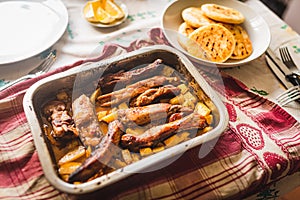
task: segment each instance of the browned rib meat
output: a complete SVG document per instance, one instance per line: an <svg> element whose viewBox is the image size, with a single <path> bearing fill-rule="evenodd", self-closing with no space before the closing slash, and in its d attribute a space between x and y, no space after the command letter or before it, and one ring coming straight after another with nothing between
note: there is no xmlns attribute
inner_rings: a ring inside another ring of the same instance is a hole
<svg viewBox="0 0 300 200"><path fill-rule="evenodd" d="M111 92L115 86L116 84L123 85L127 85L131 83L129 82L133 82L141 80L155 75L159 72L160 72L159 67L162 62L162 60L161 59L157 59L152 63L142 68L137 69L124 72L125 71L121 71L113 74L109 74L103 77L99 80L98 87L100 87L103 94L104 93Z"/></svg>
<svg viewBox="0 0 300 200"><path fill-rule="evenodd" d="M154 146L165 139L175 134L179 131L189 130L194 129L202 129L207 126L207 124L203 116L200 115L195 113L193 113L181 119L151 128L146 131L141 135L137 136L129 134L124 134L121 138L121 145L125 148L127 148L133 151L137 151L140 148L146 147L150 147Z"/></svg>
<svg viewBox="0 0 300 200"><path fill-rule="evenodd" d="M179 94L180 94L181 89L172 85L167 85L157 88L151 88L147 90L143 93L138 96L135 100L130 103L131 106L133 107L138 106L142 106L147 105L152 103L157 99L176 96Z"/></svg>
<svg viewBox="0 0 300 200"><path fill-rule="evenodd" d="M49 116L55 112L58 111L64 111L66 108L65 104L64 103L64 102L56 100L52 100L54 101L51 101L44 106L43 110L44 114L47 114L45 115Z"/></svg>
<svg viewBox="0 0 300 200"><path fill-rule="evenodd" d="M52 131L52 136L55 138L61 138L67 134L65 133L73 133L77 136L77 131L75 127L73 119L71 117L66 110L66 106L64 102L56 100L54 100L49 102L49 103L45 105L43 110L44 114L48 117L48 121L51 123L53 132Z"/></svg>
<svg viewBox="0 0 300 200"><path fill-rule="evenodd" d="M72 183L76 181L78 181L82 182L86 181L101 170L102 168L106 167L109 162L112 158L115 155L121 150L118 146L122 132L122 126L120 122L116 120L109 124L108 131L101 141L98 148L94 151L92 152L91 156L84 161L81 166L74 171L69 177L68 182Z"/></svg>
<svg viewBox="0 0 300 200"><path fill-rule="evenodd" d="M93 104L92 104L89 99L86 95L82 95L73 101L72 105L73 115L73 116L76 126L77 127L79 136L83 144L87 147L89 146L94 147L99 144L103 135L100 128L98 120L96 116Z"/></svg>
<svg viewBox="0 0 300 200"><path fill-rule="evenodd" d="M169 118L169 122L172 122L177 120L182 119L182 118L184 114L182 113L173 113Z"/></svg>
<svg viewBox="0 0 300 200"><path fill-rule="evenodd" d="M156 87L168 84L175 84L173 85L179 84L180 80L179 78L175 77L155 76L154 77L140 81L130 85L125 88L106 94L102 95L97 98L97 102L98 102L100 106L111 106L125 101L135 97L144 92L150 88Z"/></svg>
<svg viewBox="0 0 300 200"><path fill-rule="evenodd" d="M130 126L131 124L136 125L144 125L149 123L155 121L162 119L165 119L164 123L167 121L168 117L174 113L184 112L187 113L191 113L192 111L191 109L185 108L180 105L173 105L166 103L159 103L157 104L153 104L141 107L134 107L122 110L118 110L118 119L124 124Z"/></svg>

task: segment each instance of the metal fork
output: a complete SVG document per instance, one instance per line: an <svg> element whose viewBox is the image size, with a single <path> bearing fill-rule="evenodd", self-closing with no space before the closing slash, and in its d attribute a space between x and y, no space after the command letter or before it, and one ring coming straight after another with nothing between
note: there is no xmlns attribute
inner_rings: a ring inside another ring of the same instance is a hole
<svg viewBox="0 0 300 200"><path fill-rule="evenodd" d="M286 66L293 72L297 74L299 74L298 69L296 65L292 59L292 58L287 47L280 47L279 50L279 54L280 52L281 59Z"/></svg>
<svg viewBox="0 0 300 200"><path fill-rule="evenodd" d="M299 82L295 82L295 84L299 84L290 88L281 94L276 98L279 104L283 106L293 101L300 100L300 84ZM292 59L287 47L283 47L279 48L280 55L283 62L294 74L292 75L296 76L299 76L299 73L296 65ZM299 79L294 79L297 80Z"/></svg>
<svg viewBox="0 0 300 200"><path fill-rule="evenodd" d="M298 85L296 86L294 86L290 88L281 94L276 98L278 102L281 106L284 106L293 101L299 100L300 98L300 86Z"/></svg>
<svg viewBox="0 0 300 200"><path fill-rule="evenodd" d="M38 67L29 72L27 75L23 76L20 78L8 83L0 88L0 91L2 91L22 81L33 78L42 74L48 72L51 66L55 60L56 58L56 51L54 50L49 53L49 54Z"/></svg>

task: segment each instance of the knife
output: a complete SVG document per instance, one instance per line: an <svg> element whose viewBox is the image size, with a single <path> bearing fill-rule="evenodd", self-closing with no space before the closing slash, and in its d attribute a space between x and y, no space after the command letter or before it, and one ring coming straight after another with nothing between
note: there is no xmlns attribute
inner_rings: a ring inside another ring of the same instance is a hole
<svg viewBox="0 0 300 200"><path fill-rule="evenodd" d="M297 74L293 72L279 59L277 57L274 53L269 47L266 52L266 60L268 65L271 69L273 72L285 87L287 89L293 86L300 85L300 76Z"/></svg>

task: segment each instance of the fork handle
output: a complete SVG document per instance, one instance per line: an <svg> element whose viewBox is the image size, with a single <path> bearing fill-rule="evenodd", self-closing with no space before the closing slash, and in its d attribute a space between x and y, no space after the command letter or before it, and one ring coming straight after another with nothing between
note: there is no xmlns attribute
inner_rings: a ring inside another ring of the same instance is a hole
<svg viewBox="0 0 300 200"><path fill-rule="evenodd" d="M20 82L25 80L33 78L33 76L31 75L26 75L22 77L13 81L8 83L0 88L0 91L2 91Z"/></svg>
<svg viewBox="0 0 300 200"><path fill-rule="evenodd" d="M293 74L286 75L286 79L291 82L294 86L299 86L300 84L300 75L299 75L295 73L291 73Z"/></svg>

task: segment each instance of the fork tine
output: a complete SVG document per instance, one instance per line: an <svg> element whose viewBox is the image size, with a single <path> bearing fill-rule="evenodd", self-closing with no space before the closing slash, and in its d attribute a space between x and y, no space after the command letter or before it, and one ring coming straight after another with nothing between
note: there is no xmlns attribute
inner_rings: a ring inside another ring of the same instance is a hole
<svg viewBox="0 0 300 200"><path fill-rule="evenodd" d="M300 99L300 93L297 93L299 94L291 98L287 99L284 100L286 101L282 101L278 103L282 106L283 106L287 104L296 100Z"/></svg>
<svg viewBox="0 0 300 200"><path fill-rule="evenodd" d="M287 61L286 60L284 52L284 50L282 50L286 47L281 47L280 49L279 47L279 52L283 62Z"/></svg>
<svg viewBox="0 0 300 200"><path fill-rule="evenodd" d="M298 86L294 86L290 88L278 96L277 95L277 99L283 97L281 96L285 96L291 92L295 90L296 91L299 89L296 89L300 87Z"/></svg>
<svg viewBox="0 0 300 200"><path fill-rule="evenodd" d="M288 93L285 93L284 95L279 98L276 99L279 101L284 101L285 99L289 99L294 97L296 95L300 93L300 91L298 90L294 90Z"/></svg>
<svg viewBox="0 0 300 200"><path fill-rule="evenodd" d="M283 47L279 49L283 62L285 62L285 63L290 61L291 60L291 56L290 58L287 48L288 47Z"/></svg>
<svg viewBox="0 0 300 200"><path fill-rule="evenodd" d="M296 65L293 60L291 56L287 47L283 47L279 48L280 55L282 59L282 60L289 68L295 66L296 66Z"/></svg>
<svg viewBox="0 0 300 200"><path fill-rule="evenodd" d="M295 86L291 88L280 95L276 98L279 104L283 106L289 103L298 99L300 99L300 86Z"/></svg>
<svg viewBox="0 0 300 200"><path fill-rule="evenodd" d="M56 51L54 50L55 51L51 51L49 54L41 64L41 65L29 72L29 74L40 74L46 72L48 72L51 67L53 63L56 59Z"/></svg>
<svg viewBox="0 0 300 200"><path fill-rule="evenodd" d="M53 63L56 59L56 55L55 51L53 52L51 52L47 57L38 67L31 71L26 75L19 78L13 81L12 81L1 87L0 86L0 91L2 91L20 82L34 77L38 75L40 75L44 73L49 71Z"/></svg>
<svg viewBox="0 0 300 200"><path fill-rule="evenodd" d="M298 80L297 82L298 85L297 85L290 88L277 97L276 99L280 105L284 106L285 105L293 101L300 99L300 86ZM286 66L291 69L297 68L290 54L287 46L283 47L281 47L280 46L279 51L281 58L281 59ZM292 73L287 75L286 74L286 78L292 75Z"/></svg>
<svg viewBox="0 0 300 200"><path fill-rule="evenodd" d="M56 55L53 53L52 52L50 57L52 58L50 60L49 58L45 64L46 65L44 69L44 72L48 72L52 65L56 59Z"/></svg>
<svg viewBox="0 0 300 200"><path fill-rule="evenodd" d="M289 61L293 62L293 61L287 47L284 48L286 55L288 61L289 59Z"/></svg>

